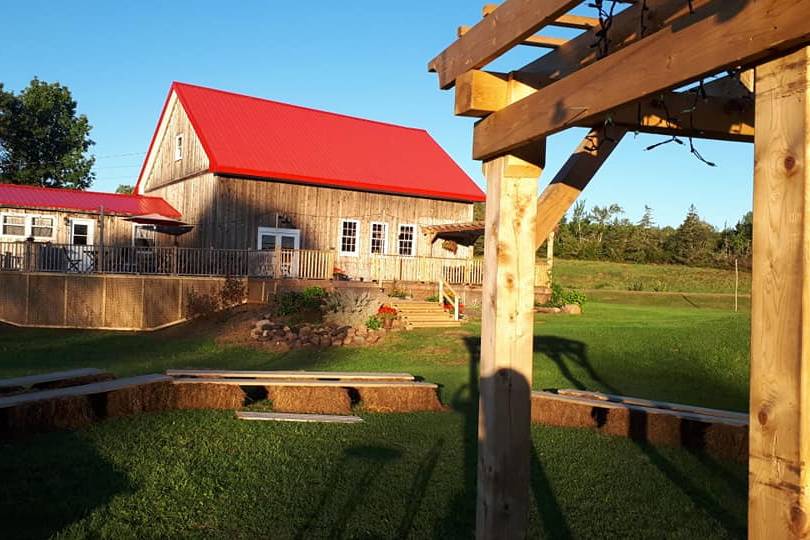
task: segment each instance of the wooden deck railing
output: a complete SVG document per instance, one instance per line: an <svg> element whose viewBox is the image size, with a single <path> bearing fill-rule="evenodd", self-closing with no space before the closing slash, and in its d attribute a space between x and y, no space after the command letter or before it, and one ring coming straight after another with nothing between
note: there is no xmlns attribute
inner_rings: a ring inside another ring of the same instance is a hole
<svg viewBox="0 0 810 540"><path fill-rule="evenodd" d="M0 271L14 271L95 274L117 274L254 277L324 280L333 279L336 266L341 266L333 250L252 250L158 247L112 246L87 246L20 242L0 243ZM483 260L430 257L409 257L393 255L373 255L370 260L368 275L350 277L380 282L395 281L478 285L483 282ZM538 262L536 266L536 286L549 286L549 263Z"/></svg>

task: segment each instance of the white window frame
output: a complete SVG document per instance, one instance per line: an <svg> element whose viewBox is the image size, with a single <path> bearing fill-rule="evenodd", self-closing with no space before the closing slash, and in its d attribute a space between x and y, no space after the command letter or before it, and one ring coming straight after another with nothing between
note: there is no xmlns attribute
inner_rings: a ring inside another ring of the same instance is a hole
<svg viewBox="0 0 810 540"><path fill-rule="evenodd" d="M175 161L183 160L184 146L184 134L180 133L175 136L174 157Z"/></svg>
<svg viewBox="0 0 810 540"><path fill-rule="evenodd" d="M154 238L155 246L157 245L156 240L157 240L156 235L157 231L154 225L150 225L144 224L133 223L132 226L131 245L134 246L136 245L135 240L136 242L136 233L139 228L152 228L148 230L150 230L155 234Z"/></svg>
<svg viewBox="0 0 810 540"><path fill-rule="evenodd" d="M370 223L369 236L369 253L373 255L386 255L388 252L388 234L389 228L387 222L379 222L375 221ZM379 253L373 253L374 232L374 228L377 224L382 226L382 251Z"/></svg>
<svg viewBox="0 0 810 540"><path fill-rule="evenodd" d="M257 250L262 250L261 244L262 236L276 236L276 245L281 246L281 236L289 236L294 238L294 250L300 250L300 229L269 227L261 226L257 228Z"/></svg>
<svg viewBox="0 0 810 540"><path fill-rule="evenodd" d="M360 221L355 219L341 219L339 223L338 238L338 245L339 255L344 256L359 257L361 247L360 245L361 233ZM343 232L345 223L355 223L355 251L344 251L342 241L344 237Z"/></svg>
<svg viewBox="0 0 810 540"><path fill-rule="evenodd" d="M50 219L52 223L51 228L52 232L50 236L41 236L33 237L35 241L55 241L57 230L57 220L56 216L39 214L29 214L8 212L4 212L0 214L0 237L6 238L27 239L32 237L33 229L33 220L36 218L43 218ZM3 224L6 216L22 218L23 220L24 235L3 234Z"/></svg>
<svg viewBox="0 0 810 540"><path fill-rule="evenodd" d="M417 255L417 228L416 224L408 223L402 223L398 225L397 232L396 243L397 241L397 254L401 256L408 256L412 257ZM403 227L410 227L412 230L412 253L408 254L406 253L402 253L401 249L400 236L401 236Z"/></svg>

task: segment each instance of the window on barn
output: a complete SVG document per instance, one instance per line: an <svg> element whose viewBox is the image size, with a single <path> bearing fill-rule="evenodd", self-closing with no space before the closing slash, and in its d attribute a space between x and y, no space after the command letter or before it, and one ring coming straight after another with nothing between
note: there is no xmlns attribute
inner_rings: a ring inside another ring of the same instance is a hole
<svg viewBox="0 0 810 540"><path fill-rule="evenodd" d="M0 235L4 236L25 237L26 235L26 217L23 215L14 215L6 214L1 216L2 221L0 223Z"/></svg>
<svg viewBox="0 0 810 540"><path fill-rule="evenodd" d="M371 222L370 252L372 254L385 254L387 250L387 242L388 224L380 222Z"/></svg>
<svg viewBox="0 0 810 540"><path fill-rule="evenodd" d="M31 218L31 236L37 239L52 239L54 236L54 217L45 217L35 216Z"/></svg>
<svg viewBox="0 0 810 540"><path fill-rule="evenodd" d="M177 134L175 140L175 161L183 159L183 148L184 138L182 134Z"/></svg>
<svg viewBox="0 0 810 540"><path fill-rule="evenodd" d="M416 226L411 224L402 224L399 226L398 241L398 254L406 256L414 256L416 253L416 240L415 236Z"/></svg>
<svg viewBox="0 0 810 540"><path fill-rule="evenodd" d="M340 223L339 251L341 255L346 255L355 256L359 254L359 222L356 220L343 219Z"/></svg>
<svg viewBox="0 0 810 540"><path fill-rule="evenodd" d="M133 226L133 246L140 247L153 247L156 243L156 233L155 226L151 225L139 225L137 224Z"/></svg>

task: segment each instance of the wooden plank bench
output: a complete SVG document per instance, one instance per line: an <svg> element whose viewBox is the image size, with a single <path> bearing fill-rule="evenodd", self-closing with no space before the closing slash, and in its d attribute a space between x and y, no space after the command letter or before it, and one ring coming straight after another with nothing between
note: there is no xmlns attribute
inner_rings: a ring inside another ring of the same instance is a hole
<svg viewBox="0 0 810 540"><path fill-rule="evenodd" d="M745 413L688 405L638 398L574 389L559 389L556 394L567 396L581 397L582 398L659 409L676 411L711 417L729 418L741 421L747 424L749 416Z"/></svg>
<svg viewBox="0 0 810 540"><path fill-rule="evenodd" d="M243 411L237 411L235 416L239 419L254 421L269 421L292 422L317 423L342 423L346 424L355 423L362 423L363 419L357 416L345 415L300 414L292 413L259 412Z"/></svg>
<svg viewBox="0 0 810 540"><path fill-rule="evenodd" d="M444 409L438 397L438 385L428 382L396 380L348 380L219 378L175 378L173 382L177 390L177 408L218 408L223 409L240 408L251 396L253 400L268 399L272 402L273 410L277 412L327 414L349 414L354 404L361 403L364 410L371 412L401 412L438 411Z"/></svg>
<svg viewBox="0 0 810 540"><path fill-rule="evenodd" d="M114 374L93 368L78 369L25 376L0 380L0 395L6 395L33 390L67 387L114 379Z"/></svg>
<svg viewBox="0 0 810 540"><path fill-rule="evenodd" d="M412 381L416 379L413 375L406 373L351 372L311 371L236 371L191 369L187 370L175 369L166 370L167 375L178 378L217 378L222 379L227 378L250 379L287 379L349 380Z"/></svg>
<svg viewBox="0 0 810 540"><path fill-rule="evenodd" d="M45 390L14 395L0 398L0 439L38 432L80 428L102 419L143 412L173 409L175 403L174 390L169 376L152 374L56 389Z"/></svg>
<svg viewBox="0 0 810 540"><path fill-rule="evenodd" d="M746 461L748 451L748 418L723 417L669 409L651 407L555 393L546 391L534 391L532 395L531 417L533 422L551 426L592 428L607 434L628 437L641 442L664 446L681 446L724 459Z"/></svg>

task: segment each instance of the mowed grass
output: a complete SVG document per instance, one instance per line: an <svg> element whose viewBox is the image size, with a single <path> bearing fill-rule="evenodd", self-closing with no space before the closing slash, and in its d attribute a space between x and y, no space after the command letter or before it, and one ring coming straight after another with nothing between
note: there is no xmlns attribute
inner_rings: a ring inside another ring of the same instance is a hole
<svg viewBox="0 0 810 540"><path fill-rule="evenodd" d="M555 259L553 271L555 281L567 287L582 289L600 289L617 291L638 290L653 292L678 292L734 294L735 274L733 270L692 267L677 265L633 264L598 261ZM739 294L751 294L751 273L740 270L739 277Z"/></svg>
<svg viewBox="0 0 810 540"><path fill-rule="evenodd" d="M56 537L381 538L470 538L474 528L475 492L478 324L472 323L462 330L423 330L398 334L377 348L297 351L283 355L217 345L211 336L193 332L145 335L7 329L0 332L0 377L83 366L105 367L122 376L179 367L409 371L441 385L447 413L364 414L364 425L285 425L236 421L230 412L184 411L144 415L108 421L75 433L55 433L0 446L0 521L8 538ZM720 538L744 536L746 516L746 468L677 449L656 448L586 430L533 427L529 537ZM546 315L537 317L534 388L576 387L741 410L747 409L748 316L720 310L592 303L581 317Z"/></svg>

